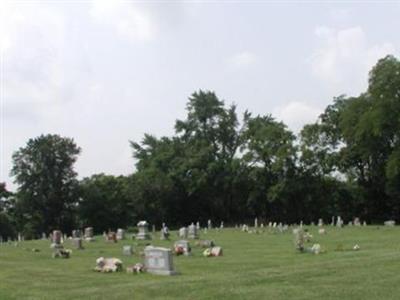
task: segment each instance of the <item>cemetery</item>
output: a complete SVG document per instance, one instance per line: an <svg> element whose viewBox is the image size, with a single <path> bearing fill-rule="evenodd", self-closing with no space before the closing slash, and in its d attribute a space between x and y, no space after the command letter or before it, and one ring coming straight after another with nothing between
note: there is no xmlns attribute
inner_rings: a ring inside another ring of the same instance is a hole
<svg viewBox="0 0 400 300"><path fill-rule="evenodd" d="M144 1L140 0L0 0L0 246L0 300L126 299L195 300L292 300L400 300L400 0L377 1L167 0Z"/></svg>
<svg viewBox="0 0 400 300"><path fill-rule="evenodd" d="M179 228L170 231L170 239L159 239L159 231L152 236L142 221L140 229L143 234L137 239L132 238L133 234L124 230L125 239L110 243L100 236L90 236L90 241L78 238L69 237L61 243L61 231L51 233L52 239L23 240L10 242L2 241L0 245L0 299L123 299L135 295L135 299L378 299L395 299L400 293L399 278L400 261L399 228L391 223L365 226L308 226L287 226L288 230L279 230L279 226L249 226L246 232L239 226L201 230L193 238L181 239ZM62 255L63 251L68 251L68 259L53 259L54 255ZM327 234L317 234L323 228ZM176 249L183 250L178 254ZM206 250L209 255L203 255Z"/></svg>

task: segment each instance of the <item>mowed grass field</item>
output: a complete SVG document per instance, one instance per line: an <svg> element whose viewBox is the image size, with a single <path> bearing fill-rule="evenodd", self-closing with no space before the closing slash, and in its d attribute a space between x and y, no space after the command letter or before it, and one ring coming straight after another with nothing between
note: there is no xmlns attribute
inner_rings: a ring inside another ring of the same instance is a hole
<svg viewBox="0 0 400 300"><path fill-rule="evenodd" d="M317 234L318 227L308 227L314 238L310 244L319 243L326 252L318 255L306 253L297 253L294 249L291 229L283 234L268 232L257 234L244 233L237 229L212 230L205 234L201 233L201 239L211 239L224 248L224 256L207 258L202 256L203 249L193 246L195 242L191 241L193 256L189 257L182 256L174 257L175 269L181 273L176 276L160 276L149 274L132 275L125 272L108 274L94 272L95 260L100 256L121 258L125 266L144 261L139 254L145 244L130 240L120 241L115 244L106 243L100 235L95 242L84 244L86 250L74 250L70 259L51 259L50 241L27 241L19 243L19 247L3 244L0 248L0 299L211 299L363 299L400 299L400 228L392 228L380 226L352 227L338 229L327 226L327 234L323 236ZM152 241L153 245L171 247L177 238L176 232L172 232L170 241L159 241L159 232ZM122 256L122 245L134 245L135 254L131 257ZM358 251L351 250L356 243L362 248ZM67 241L64 247L73 249L71 242ZM339 244L346 251L335 251ZM32 252L31 248L39 248L40 252Z"/></svg>

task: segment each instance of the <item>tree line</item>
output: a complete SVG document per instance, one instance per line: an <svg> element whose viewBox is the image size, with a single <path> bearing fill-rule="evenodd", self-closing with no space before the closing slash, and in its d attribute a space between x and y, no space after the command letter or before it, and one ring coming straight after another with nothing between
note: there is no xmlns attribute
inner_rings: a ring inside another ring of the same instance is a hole
<svg viewBox="0 0 400 300"><path fill-rule="evenodd" d="M255 115L247 111L239 117L235 105L228 105L213 92L200 90L189 97L186 108L186 118L175 122L175 135L161 138L146 133L141 141L129 141L137 169L129 176L117 176L97 174L79 181L73 167L81 151L72 139L55 135L43 135L29 140L26 145L14 153L11 173L19 187L15 194L7 191L4 184L0 185L0 235L13 236L19 231L32 238L56 228L66 231L89 225L93 226L97 232L131 226L142 218L158 226L164 221L170 226L179 226L198 220L204 224L209 219L227 224L248 222L256 217L260 220L293 223L301 221L310 222L322 218L327 221L337 214L348 220L357 217L372 223L390 219L399 220L400 212L400 61L392 55L379 60L370 72L367 90L357 97L337 96L314 123L305 125L298 136L270 115Z"/></svg>

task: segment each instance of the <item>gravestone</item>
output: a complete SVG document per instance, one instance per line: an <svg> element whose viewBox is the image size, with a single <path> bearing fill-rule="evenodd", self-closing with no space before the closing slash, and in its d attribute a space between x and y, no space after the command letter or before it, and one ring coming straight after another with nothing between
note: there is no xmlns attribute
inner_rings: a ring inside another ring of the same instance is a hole
<svg viewBox="0 0 400 300"><path fill-rule="evenodd" d="M81 236L81 232L78 228L78 230L73 230L72 233L72 238L80 238Z"/></svg>
<svg viewBox="0 0 400 300"><path fill-rule="evenodd" d="M117 237L115 232L112 231L108 233L107 236L106 241L109 242L117 243Z"/></svg>
<svg viewBox="0 0 400 300"><path fill-rule="evenodd" d="M209 229L213 228L212 227L212 223L210 219L209 219L207 223L208 230Z"/></svg>
<svg viewBox="0 0 400 300"><path fill-rule="evenodd" d="M186 240L178 240L180 241L176 241L174 244L175 253L178 255L181 254L188 256L191 254L191 250L189 242Z"/></svg>
<svg viewBox="0 0 400 300"><path fill-rule="evenodd" d="M220 229L223 229L224 227L224 222L222 221L221 220Z"/></svg>
<svg viewBox="0 0 400 300"><path fill-rule="evenodd" d="M133 247L130 245L127 245L123 246L123 255L127 256L131 256L133 253Z"/></svg>
<svg viewBox="0 0 400 300"><path fill-rule="evenodd" d="M183 239L187 239L188 237L188 231L187 227L182 227L181 229L180 227L178 234L179 238Z"/></svg>
<svg viewBox="0 0 400 300"><path fill-rule="evenodd" d="M336 226L340 228L342 227L344 222L343 221L339 215L337 218L337 221Z"/></svg>
<svg viewBox="0 0 400 300"><path fill-rule="evenodd" d="M170 249L159 247L148 246L144 248L145 260L145 265L147 272L154 274L161 275L173 275L177 274L174 268L173 264L172 253Z"/></svg>
<svg viewBox="0 0 400 300"><path fill-rule="evenodd" d="M355 226L361 226L361 223L359 218L357 217L355 217L353 222Z"/></svg>
<svg viewBox="0 0 400 300"><path fill-rule="evenodd" d="M125 238L125 230L120 228L117 230L116 239L119 240L124 240Z"/></svg>
<svg viewBox="0 0 400 300"><path fill-rule="evenodd" d="M254 228L257 229L258 227L258 218L255 218L254 223Z"/></svg>
<svg viewBox="0 0 400 300"><path fill-rule="evenodd" d="M46 240L47 238L46 233L43 232L42 235L42 240Z"/></svg>
<svg viewBox="0 0 400 300"><path fill-rule="evenodd" d="M141 240L148 240L150 239L150 235L148 231L148 225L147 221L140 221L137 225L139 231L137 235L136 234L136 239Z"/></svg>
<svg viewBox="0 0 400 300"><path fill-rule="evenodd" d="M198 239L199 237L196 227L193 223L188 227L188 238L191 239Z"/></svg>
<svg viewBox="0 0 400 300"><path fill-rule="evenodd" d="M196 228L199 232L200 228L201 230L200 223L198 220L196 224Z"/></svg>
<svg viewBox="0 0 400 300"><path fill-rule="evenodd" d="M367 226L367 222L365 221L363 221L363 226Z"/></svg>
<svg viewBox="0 0 400 300"><path fill-rule="evenodd" d="M198 246L199 246L203 248L210 248L215 246L215 245L214 241L210 240L199 240L201 241L197 241L195 245Z"/></svg>
<svg viewBox="0 0 400 300"><path fill-rule="evenodd" d="M152 233L155 234L156 232L156 227L153 223L152 228Z"/></svg>
<svg viewBox="0 0 400 300"><path fill-rule="evenodd" d="M76 249L83 249L82 240L81 238L73 238L72 241L75 248Z"/></svg>
<svg viewBox="0 0 400 300"><path fill-rule="evenodd" d="M167 226L166 226L164 222L161 229L161 233L160 238L162 240L168 240L169 238L169 230Z"/></svg>
<svg viewBox="0 0 400 300"><path fill-rule="evenodd" d="M392 227L395 226L396 222L393 220L387 220L389 221L385 221L384 224L386 226Z"/></svg>
<svg viewBox="0 0 400 300"><path fill-rule="evenodd" d="M85 241L86 241L90 242L94 240L94 234L93 227L88 227L86 228L85 229L84 233Z"/></svg>
<svg viewBox="0 0 400 300"><path fill-rule="evenodd" d="M57 230L54 230L52 236L52 241L51 248L57 249L59 248L63 248L61 241L62 235L61 231Z"/></svg>
<svg viewBox="0 0 400 300"><path fill-rule="evenodd" d="M301 251L301 252L304 251L304 247L305 239L304 232L303 228L300 227L293 230L294 238L294 242L296 250Z"/></svg>
<svg viewBox="0 0 400 300"><path fill-rule="evenodd" d="M323 220L321 217L318 221L318 227L322 227L324 224Z"/></svg>

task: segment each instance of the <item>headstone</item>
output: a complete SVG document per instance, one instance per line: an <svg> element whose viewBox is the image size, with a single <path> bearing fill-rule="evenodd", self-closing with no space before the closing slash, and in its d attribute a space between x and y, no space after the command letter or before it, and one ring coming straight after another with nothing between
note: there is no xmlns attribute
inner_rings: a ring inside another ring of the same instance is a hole
<svg viewBox="0 0 400 300"><path fill-rule="evenodd" d="M127 256L131 256L133 253L133 247L130 245L127 245L123 246L123 255Z"/></svg>
<svg viewBox="0 0 400 300"><path fill-rule="evenodd" d="M384 224L386 226L392 227L395 226L396 222L393 220L387 220L389 221L385 221Z"/></svg>
<svg viewBox="0 0 400 300"><path fill-rule="evenodd" d="M193 223L188 227L188 238L191 239L198 239L199 237L196 227Z"/></svg>
<svg viewBox="0 0 400 300"><path fill-rule="evenodd" d="M260 226L262 228L264 228L264 224L262 222Z"/></svg>
<svg viewBox="0 0 400 300"><path fill-rule="evenodd" d="M46 240L47 238L46 233L43 232L42 235L42 240Z"/></svg>
<svg viewBox="0 0 400 300"><path fill-rule="evenodd" d="M94 234L93 227L87 227L86 229L85 227L84 235L85 241L88 241L89 242L94 240Z"/></svg>
<svg viewBox="0 0 400 300"><path fill-rule="evenodd" d="M319 234L322 235L326 234L326 230L324 228L320 228L318 231Z"/></svg>
<svg viewBox="0 0 400 300"><path fill-rule="evenodd" d="M293 230L294 238L294 242L296 250L301 251L301 252L304 251L304 242L305 244L304 230L300 227Z"/></svg>
<svg viewBox="0 0 400 300"><path fill-rule="evenodd" d="M153 223L152 228L152 232L154 235L156 231L156 227Z"/></svg>
<svg viewBox="0 0 400 300"><path fill-rule="evenodd" d="M107 242L111 242L116 243L117 241L117 237L115 232L112 231L108 233L107 236L106 240Z"/></svg>
<svg viewBox="0 0 400 300"><path fill-rule="evenodd" d="M361 226L361 223L359 218L357 217L355 217L353 222L355 226Z"/></svg>
<svg viewBox="0 0 400 300"><path fill-rule="evenodd" d="M174 243L174 249L176 254L178 255L182 254L188 256L191 254L191 250L189 242L186 240L179 240Z"/></svg>
<svg viewBox="0 0 400 300"><path fill-rule="evenodd" d="M18 233L18 242L21 242L22 241L22 237L20 233Z"/></svg>
<svg viewBox="0 0 400 300"><path fill-rule="evenodd" d="M136 234L136 239L141 240L148 240L150 239L150 235L148 231L148 225L147 221L140 221L137 225L139 231L137 235Z"/></svg>
<svg viewBox="0 0 400 300"><path fill-rule="evenodd" d="M119 240L124 240L125 238L125 230L120 228L117 230L116 239Z"/></svg>
<svg viewBox="0 0 400 300"><path fill-rule="evenodd" d="M323 220L321 217L318 221L318 227L322 227L324 225Z"/></svg>
<svg viewBox="0 0 400 300"><path fill-rule="evenodd" d="M160 239L163 240L167 240L169 239L169 235L170 235L168 227L167 227L164 222L163 225L161 229L161 234Z"/></svg>
<svg viewBox="0 0 400 300"><path fill-rule="evenodd" d="M201 228L200 226L200 222L198 220L196 224L196 228L199 232Z"/></svg>
<svg viewBox="0 0 400 300"><path fill-rule="evenodd" d="M248 226L245 224L243 224L242 229L243 232L248 232L249 230L248 231Z"/></svg>
<svg viewBox="0 0 400 300"><path fill-rule="evenodd" d="M337 222L336 225L339 229L340 228L343 226L343 221L339 215L337 218Z"/></svg>
<svg viewBox="0 0 400 300"><path fill-rule="evenodd" d="M349 221L348 224L348 226L353 226L353 222L351 221Z"/></svg>
<svg viewBox="0 0 400 300"><path fill-rule="evenodd" d="M188 231L187 227L182 227L181 229L180 227L178 234L179 238L183 239L187 239L188 237Z"/></svg>
<svg viewBox="0 0 400 300"><path fill-rule="evenodd" d="M268 227L272 227L272 222L269 222L268 225Z"/></svg>
<svg viewBox="0 0 400 300"><path fill-rule="evenodd" d="M224 227L224 222L222 221L221 220L220 229L223 229Z"/></svg>
<svg viewBox="0 0 400 300"><path fill-rule="evenodd" d="M255 218L254 222L254 226L257 230L258 226L258 218Z"/></svg>
<svg viewBox="0 0 400 300"><path fill-rule="evenodd" d="M363 226L367 226L367 225L366 221L363 221Z"/></svg>
<svg viewBox="0 0 400 300"><path fill-rule="evenodd" d="M212 227L212 224L210 218L207 223L208 230L209 229L213 228Z"/></svg>
<svg viewBox="0 0 400 300"><path fill-rule="evenodd" d="M52 241L51 248L63 248L62 244L61 243L62 234L61 231L57 230L54 230L52 236Z"/></svg>
<svg viewBox="0 0 400 300"><path fill-rule="evenodd" d="M81 233L79 229L77 230L73 230L72 233L72 238L80 238L81 237Z"/></svg>
<svg viewBox="0 0 400 300"><path fill-rule="evenodd" d="M173 264L172 253L170 249L159 247L148 246L144 249L145 259L145 265L147 272L154 274L161 275L176 275Z"/></svg>
<svg viewBox="0 0 400 300"><path fill-rule="evenodd" d="M334 226L335 224L335 218L336 217L332 216L331 226Z"/></svg>
<svg viewBox="0 0 400 300"><path fill-rule="evenodd" d="M75 248L76 249L83 249L82 240L82 239L78 237L79 238L73 238L72 241Z"/></svg>
<svg viewBox="0 0 400 300"><path fill-rule="evenodd" d="M203 248L210 248L215 246L215 243L211 240L201 240L196 242L196 246L199 246Z"/></svg>

